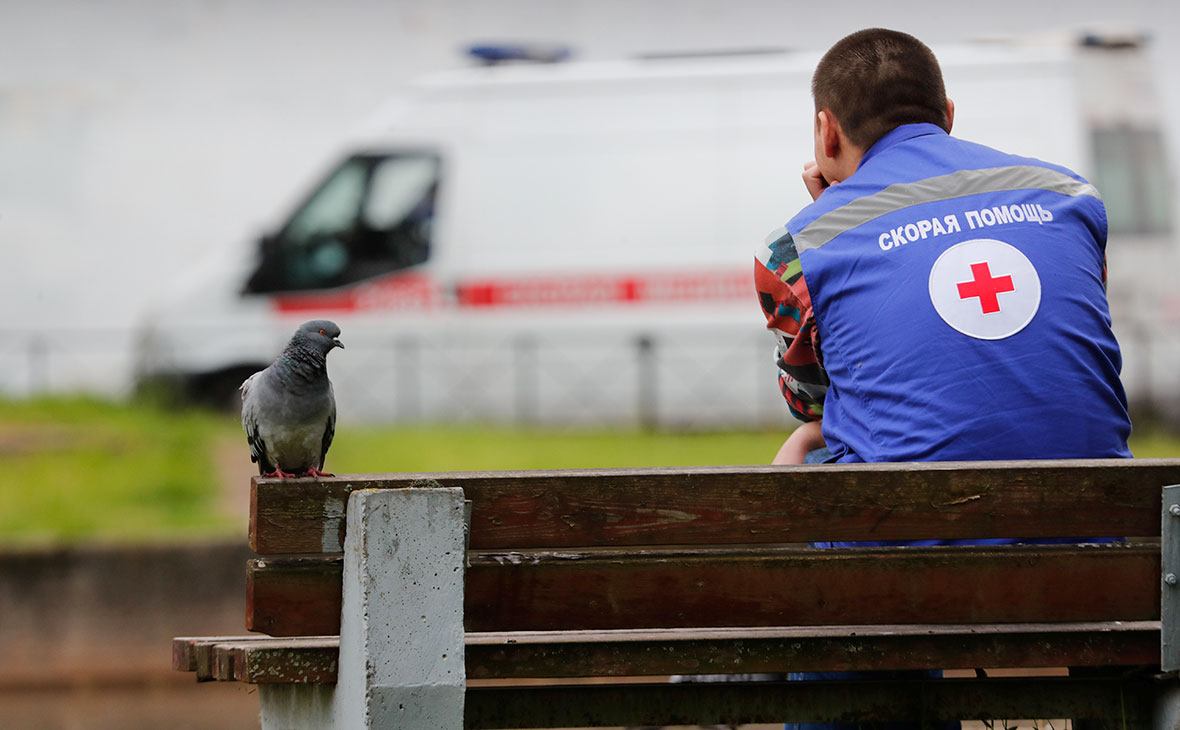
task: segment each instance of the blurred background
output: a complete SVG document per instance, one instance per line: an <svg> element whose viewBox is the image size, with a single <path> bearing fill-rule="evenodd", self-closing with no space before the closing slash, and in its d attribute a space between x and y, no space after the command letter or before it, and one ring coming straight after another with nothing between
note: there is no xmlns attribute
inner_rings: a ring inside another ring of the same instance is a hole
<svg viewBox="0 0 1180 730"><path fill-rule="evenodd" d="M1002 146L1010 138L1097 181L1111 212L1110 298L1137 429L1132 449L1140 456L1175 456L1180 412L1180 298L1175 292L1180 108L1180 6L1144 0L966 4L854 0L839 7L769 0L403 0L392 2L49 0L0 7L0 521L0 728L193 727L215 718L225 727L257 727L257 699L244 687L192 686L191 676L167 670L172 635L242 633L244 526L251 464L234 414L223 407L244 375L267 363L301 319L330 315L348 323L330 368L340 396L341 426L328 466L335 472L766 463L791 425L774 387L771 345L752 296L741 290L755 245L804 202L797 172L812 151L804 80L821 51L851 30L880 25L908 31L964 62L948 79L948 93L979 99L955 120L963 136ZM370 141L390 119L407 131L389 199L432 205L438 181L457 181L432 229L437 241L466 241L460 255L438 250L434 279L406 278L405 261L373 287L341 288L335 248L318 246L308 260L331 277L302 286L294 269L266 279L311 204L362 162L371 183L381 159ZM667 199L623 187L630 209L609 210L609 185L592 193L609 216L578 216L583 198L547 197L546 210L569 206L564 220L529 210L507 170L527 159L543 187L547 162L571 160L579 138L555 134L615 123L645 163L630 177L660 191L656 170L717 169L715 184L680 192L728 201L709 224L707 250L676 252L690 216ZM569 283L536 265L547 256L566 267L584 264L558 244L601 223L598 218L626 222L637 234L598 254L599 289L565 301L551 291ZM510 62L494 69L466 52L472 45L527 48L555 63ZM521 232L514 244L483 241L492 223ZM653 77L681 79L681 91L667 99L652 92ZM460 221L441 217L447 202L472 213ZM429 155L431 134L456 161ZM660 266L669 251L685 259L680 270ZM697 155L715 147L740 165ZM640 280L617 273L634 260ZM601 112L625 103L629 116Z"/></svg>

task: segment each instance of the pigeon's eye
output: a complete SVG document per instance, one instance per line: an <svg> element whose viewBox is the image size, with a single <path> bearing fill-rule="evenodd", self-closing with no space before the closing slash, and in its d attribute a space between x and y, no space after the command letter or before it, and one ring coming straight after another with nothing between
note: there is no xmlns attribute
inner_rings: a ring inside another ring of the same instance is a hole
<svg viewBox="0 0 1180 730"><path fill-rule="evenodd" d="M326 331L324 329L320 329L319 332L320 335L326 335Z"/></svg>

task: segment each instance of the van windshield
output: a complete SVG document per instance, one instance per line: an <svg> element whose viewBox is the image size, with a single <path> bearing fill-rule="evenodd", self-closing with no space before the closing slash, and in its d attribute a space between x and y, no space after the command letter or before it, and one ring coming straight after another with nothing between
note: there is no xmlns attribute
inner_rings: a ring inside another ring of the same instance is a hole
<svg viewBox="0 0 1180 730"><path fill-rule="evenodd" d="M440 171L440 157L431 153L400 153L384 155L354 155L344 160L293 214L278 234L263 239L260 264L246 286L249 292L309 290L337 287L421 264L429 258L432 226Z"/></svg>

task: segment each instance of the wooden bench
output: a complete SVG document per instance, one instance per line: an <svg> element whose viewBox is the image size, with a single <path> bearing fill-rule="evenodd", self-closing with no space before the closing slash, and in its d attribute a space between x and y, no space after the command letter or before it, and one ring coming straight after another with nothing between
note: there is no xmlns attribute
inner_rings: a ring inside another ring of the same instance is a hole
<svg viewBox="0 0 1180 730"><path fill-rule="evenodd" d="M203 679L258 684L265 727L530 728L768 722L1066 718L1094 720L1088 727L1180 728L1176 594L1180 562L1180 487L1180 459L901 464L381 475L281 481L255 479L251 489L250 544L259 557L249 563L245 628L270 636L176 638L172 664ZM668 675L929 669L964 670L939 679L670 683ZM814 549L811 541L1090 537L1125 536L1119 543Z"/></svg>

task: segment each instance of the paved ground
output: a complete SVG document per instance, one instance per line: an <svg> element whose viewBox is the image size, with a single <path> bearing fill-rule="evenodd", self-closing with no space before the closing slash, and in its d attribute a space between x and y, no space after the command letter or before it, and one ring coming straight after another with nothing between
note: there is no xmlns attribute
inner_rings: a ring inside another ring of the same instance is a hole
<svg viewBox="0 0 1180 730"><path fill-rule="evenodd" d="M210 730L255 730L259 728L257 695L253 688L238 684L196 683L192 675L176 673L178 678L165 677L149 684L65 687L0 687L0 726L7 730Z"/></svg>

